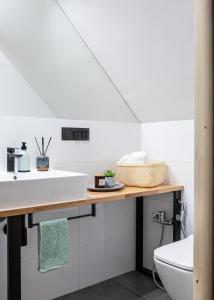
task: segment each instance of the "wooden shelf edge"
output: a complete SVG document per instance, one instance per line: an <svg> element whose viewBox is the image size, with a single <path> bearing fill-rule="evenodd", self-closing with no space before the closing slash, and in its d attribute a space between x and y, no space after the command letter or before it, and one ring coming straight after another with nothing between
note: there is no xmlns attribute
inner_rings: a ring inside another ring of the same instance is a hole
<svg viewBox="0 0 214 300"><path fill-rule="evenodd" d="M23 207L16 207L5 209L0 209L0 217L5 217L28 214L31 213L35 213L53 210L57 210L69 208L79 207L87 205L95 204L104 203L122 200L139 197L145 196L149 196L172 192L180 191L184 190L184 186L178 185L160 185L160 186L152 188L125 187L123 190L112 192L105 192L100 193L96 192L88 192L86 198L62 202L56 202L31 206Z"/></svg>

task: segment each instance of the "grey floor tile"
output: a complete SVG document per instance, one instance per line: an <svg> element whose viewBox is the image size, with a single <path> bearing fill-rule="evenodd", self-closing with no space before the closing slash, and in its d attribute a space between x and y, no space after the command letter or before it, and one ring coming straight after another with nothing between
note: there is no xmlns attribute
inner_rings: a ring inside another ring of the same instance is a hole
<svg viewBox="0 0 214 300"><path fill-rule="evenodd" d="M94 299L98 300L102 299L103 300L111 300L109 299L116 300L123 300L121 299L128 300L137 299L139 295L119 285L113 281L111 280L110 280L103 283L99 284L94 287L91 287L90 292L90 294L94 296Z"/></svg>
<svg viewBox="0 0 214 300"><path fill-rule="evenodd" d="M93 300L92 296L88 293L87 289L83 289L85 290L82 290L72 293L68 295L66 295L56 299L54 300L87 300L85 299L89 300Z"/></svg>
<svg viewBox="0 0 214 300"><path fill-rule="evenodd" d="M166 292L160 290L156 290L156 291L150 293L144 296L143 300L171 300L171 299Z"/></svg>
<svg viewBox="0 0 214 300"><path fill-rule="evenodd" d="M56 299L54 300L87 300L85 299L89 300L93 300L93 296L92 296L87 292L89 291L82 290L80 291L78 291L70 294Z"/></svg>
<svg viewBox="0 0 214 300"><path fill-rule="evenodd" d="M158 289L153 282L152 278L149 277L138 272L131 272L126 274L119 276L111 280L106 281L70 294L56 299L54 300L171 300L168 295L164 292Z"/></svg>
<svg viewBox="0 0 214 300"><path fill-rule="evenodd" d="M119 285L113 281L109 280L104 282L85 289L57 299L55 300L135 300L140 297L136 293L132 292L125 288Z"/></svg>
<svg viewBox="0 0 214 300"><path fill-rule="evenodd" d="M120 276L113 279L112 280L124 287L125 287L131 291L135 292L136 293L140 295L138 296L143 296L148 294L156 290L157 290L157 288L155 284L153 282L152 278L141 273L137 272L134 271Z"/></svg>

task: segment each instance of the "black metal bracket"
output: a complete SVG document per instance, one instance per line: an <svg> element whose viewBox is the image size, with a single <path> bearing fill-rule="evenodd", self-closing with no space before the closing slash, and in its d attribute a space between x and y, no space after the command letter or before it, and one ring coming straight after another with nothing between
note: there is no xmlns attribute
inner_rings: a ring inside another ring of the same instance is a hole
<svg viewBox="0 0 214 300"><path fill-rule="evenodd" d="M3 227L3 230L4 234L8 235L7 234L7 225L6 223ZM7 218L5 218L1 217L0 219L0 223L4 222Z"/></svg>
<svg viewBox="0 0 214 300"><path fill-rule="evenodd" d="M27 228L25 224L25 215L22 215L21 218L21 232L22 230L21 235L21 246L27 246ZM5 224L3 228L3 231L6 236L8 233L8 224ZM3 219L2 222L4 221Z"/></svg>
<svg viewBox="0 0 214 300"><path fill-rule="evenodd" d="M174 222L173 231L173 242L179 241L181 238L181 222L179 217L180 215L181 208L181 204L180 202L182 198L182 193L181 191L177 191L173 193L173 198L174 196L173 203L173 224Z"/></svg>
<svg viewBox="0 0 214 300"><path fill-rule="evenodd" d="M143 272L143 231L143 226L144 224L143 219L144 201L144 197L137 197L136 200L136 270L140 272Z"/></svg>
<svg viewBox="0 0 214 300"><path fill-rule="evenodd" d="M91 213L87 214L85 214L77 216L67 218L67 220L72 220L88 217L96 217L96 204L92 204L91 207ZM34 224L33 218L33 214L31 213L32 214L28 214L28 228L30 229L36 226L39 226L39 222L35 223Z"/></svg>
<svg viewBox="0 0 214 300"><path fill-rule="evenodd" d="M8 292L7 299L10 300L21 300L21 257L22 235L22 230L23 222L22 220L24 216L20 215L21 216L16 216L8 217L7 220L7 264Z"/></svg>

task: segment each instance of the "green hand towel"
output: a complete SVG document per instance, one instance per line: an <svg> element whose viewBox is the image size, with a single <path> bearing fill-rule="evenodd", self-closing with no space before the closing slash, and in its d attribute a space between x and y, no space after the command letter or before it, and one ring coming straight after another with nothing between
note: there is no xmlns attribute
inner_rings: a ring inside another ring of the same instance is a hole
<svg viewBox="0 0 214 300"><path fill-rule="evenodd" d="M41 272L47 272L60 267L65 266L68 262L68 253L69 249L68 236L68 223L67 219L59 219L57 220L47 221L39 223L38 232L38 270Z"/></svg>

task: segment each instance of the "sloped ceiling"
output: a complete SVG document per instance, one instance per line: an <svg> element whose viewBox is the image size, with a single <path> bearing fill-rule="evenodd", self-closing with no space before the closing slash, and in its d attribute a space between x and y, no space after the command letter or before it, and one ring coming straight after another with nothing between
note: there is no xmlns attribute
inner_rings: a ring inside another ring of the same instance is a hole
<svg viewBox="0 0 214 300"><path fill-rule="evenodd" d="M36 117L55 118L55 116L43 100L39 97L35 91L28 83L20 74L17 70L5 56L0 50L0 116L17 116Z"/></svg>
<svg viewBox="0 0 214 300"><path fill-rule="evenodd" d="M2 0L0 3L0 47L4 53L16 67L23 76L47 104L56 116L60 118L83 119L89 119L105 121L123 121L136 122L136 119L115 88L110 80L91 54L54 0Z"/></svg>
<svg viewBox="0 0 214 300"><path fill-rule="evenodd" d="M193 54L192 1L186 0L57 0L28 0L1 0L0 9L0 47L37 92L49 106L56 116L65 118L119 121L134 121L146 122L190 119L194 117L194 77Z"/></svg>
<svg viewBox="0 0 214 300"><path fill-rule="evenodd" d="M193 40L193 5L192 0L90 0L58 0L72 21L95 54L137 115L141 122L191 119L194 115L194 91Z"/></svg>

